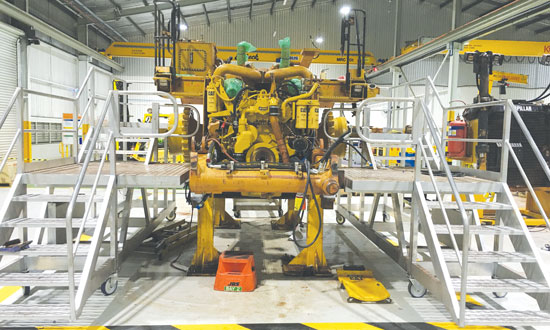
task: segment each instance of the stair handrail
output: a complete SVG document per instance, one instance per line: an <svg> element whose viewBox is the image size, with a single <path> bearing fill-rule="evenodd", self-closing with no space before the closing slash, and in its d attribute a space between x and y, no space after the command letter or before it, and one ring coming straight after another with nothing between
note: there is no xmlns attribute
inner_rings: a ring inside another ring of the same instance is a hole
<svg viewBox="0 0 550 330"><path fill-rule="evenodd" d="M400 140L380 139L373 139L366 136L362 133L363 127L361 123L361 113L365 112L370 104L386 102L396 102L413 103L417 100L414 98L406 98L384 97L380 97L376 96L378 97L364 99L357 107L356 120L356 124L355 126L357 135L365 142L375 144L402 145L414 145L415 141L411 139Z"/></svg>
<svg viewBox="0 0 550 330"><path fill-rule="evenodd" d="M459 319L464 319L466 310L466 294L467 286L468 264L468 253L470 245L470 231L468 217L455 181L449 166L446 161L444 149L442 148L440 140L436 138L437 136L437 128L434 124L431 114L423 100L418 100L419 103L424 115L425 121L433 138L433 143L440 158L441 167L446 176L463 222L463 240L462 253L461 276L461 285L459 307ZM415 164L415 166L423 166L420 164ZM454 235L451 229L450 234Z"/></svg>

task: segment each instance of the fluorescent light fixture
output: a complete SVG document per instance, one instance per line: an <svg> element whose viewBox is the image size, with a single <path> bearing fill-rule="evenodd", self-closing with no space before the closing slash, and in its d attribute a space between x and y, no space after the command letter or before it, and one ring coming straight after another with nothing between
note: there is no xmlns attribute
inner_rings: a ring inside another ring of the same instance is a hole
<svg viewBox="0 0 550 330"><path fill-rule="evenodd" d="M350 7L346 5L346 6L341 7L340 10L340 14L344 16L348 16L350 14L351 10L351 8Z"/></svg>
<svg viewBox="0 0 550 330"><path fill-rule="evenodd" d="M318 36L315 40L316 43L319 44L323 43L324 39L322 36Z"/></svg>
<svg viewBox="0 0 550 330"><path fill-rule="evenodd" d="M180 23L179 26L180 30L184 31L188 29L188 26L184 23Z"/></svg>

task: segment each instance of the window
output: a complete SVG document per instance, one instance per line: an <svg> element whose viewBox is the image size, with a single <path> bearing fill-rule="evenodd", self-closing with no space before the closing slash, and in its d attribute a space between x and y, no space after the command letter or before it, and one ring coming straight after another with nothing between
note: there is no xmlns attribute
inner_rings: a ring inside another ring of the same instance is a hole
<svg viewBox="0 0 550 330"><path fill-rule="evenodd" d="M58 143L62 141L62 134L61 130L63 125L60 123L35 122L34 122L31 122L31 129L41 130L36 132L32 132L31 137L32 144L43 144Z"/></svg>

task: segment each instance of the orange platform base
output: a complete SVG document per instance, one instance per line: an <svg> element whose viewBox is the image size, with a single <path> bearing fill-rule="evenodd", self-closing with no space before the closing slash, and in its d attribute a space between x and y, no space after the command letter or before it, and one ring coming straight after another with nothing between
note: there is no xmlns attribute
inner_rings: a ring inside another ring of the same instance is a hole
<svg viewBox="0 0 550 330"><path fill-rule="evenodd" d="M255 290L257 283L253 253L244 251L226 251L220 254L218 268L214 285L214 289L220 291L243 292L249 292Z"/></svg>

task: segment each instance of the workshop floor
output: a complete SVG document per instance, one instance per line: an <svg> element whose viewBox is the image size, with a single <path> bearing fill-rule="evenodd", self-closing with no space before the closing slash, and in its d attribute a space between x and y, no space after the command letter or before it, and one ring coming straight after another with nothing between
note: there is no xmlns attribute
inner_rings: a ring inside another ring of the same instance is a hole
<svg viewBox="0 0 550 330"><path fill-rule="evenodd" d="M271 230L270 220L265 213L243 211L242 228L238 230L215 230L215 245L220 251L232 249L253 250L256 263L259 288L250 293L234 293L213 291L214 277L188 277L182 272L171 267L170 263L179 251L164 262L158 261L154 254L146 249L141 249L132 255L122 266L117 294L106 298L98 291L90 298L80 319L75 325L143 325L265 323L348 322L391 322L400 323L423 322L449 322L449 316L444 306L429 294L419 299L411 298L407 290L408 281L406 272L348 223L336 225L334 211L325 211L325 229L324 246L328 263L332 266L347 264L366 265L390 292L393 302L389 304L348 304L346 292L340 289L336 278L307 278L285 277L281 270L281 258L285 253L295 255L299 251L285 232ZM511 309L537 309L534 300L522 294L510 294L504 298L496 300L486 296L474 296L475 299L494 308L500 306ZM66 303L67 291L56 289L39 290L29 298L33 302ZM550 239L549 231L537 229L533 234L536 244L542 248ZM183 251L178 264L189 265L194 251L194 243L190 243ZM183 195L178 196L178 219L189 218L189 209L183 202ZM543 257L550 265L550 252L542 251ZM0 326L21 326L25 323L0 323ZM0 201L7 194L7 188L0 188Z"/></svg>

